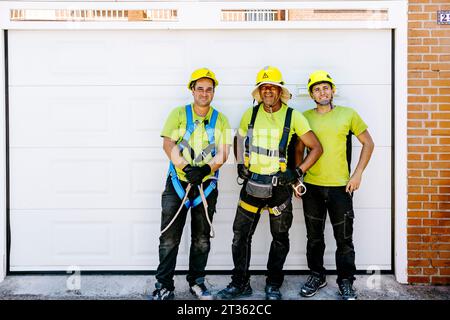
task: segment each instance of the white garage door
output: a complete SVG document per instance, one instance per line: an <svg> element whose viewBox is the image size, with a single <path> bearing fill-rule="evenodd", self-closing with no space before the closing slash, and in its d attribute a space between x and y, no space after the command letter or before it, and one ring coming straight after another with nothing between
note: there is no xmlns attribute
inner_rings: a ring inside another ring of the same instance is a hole
<svg viewBox="0 0 450 320"><path fill-rule="evenodd" d="M213 105L228 116L233 128L237 128L242 112L252 104L251 92L257 71L265 65L274 65L280 68L294 96L291 106L302 111L313 106L305 90L308 73L318 68L328 70L337 81L338 91L335 103L355 107L369 125L376 147L372 160L364 176L363 185L355 196L355 234L356 260L358 269L377 268L391 270L391 34L389 30L358 31L346 30L314 31L268 30L240 31L9 31L10 192L11 249L10 254L10 271L66 270L68 266L77 266L84 270L155 270L158 263L158 244L160 213L160 197L165 179L168 162L161 148L162 142L159 133L169 111L174 107L190 102L191 95L184 87L193 69L206 66L215 71L220 82ZM217 215L214 221L216 232L208 265L208 270L230 270L232 266L231 249L232 225L239 192L235 179L235 166L230 163L222 168ZM291 230L291 248L285 269L307 269L305 254L306 246L305 226L300 201L295 199L294 225ZM270 242L267 213L253 238L252 269L265 269ZM187 269L190 229L186 226L178 257L178 270ZM328 268L334 269L334 243L331 227L327 224L326 233L327 247L325 261ZM361 148L355 138L353 157L355 166Z"/></svg>

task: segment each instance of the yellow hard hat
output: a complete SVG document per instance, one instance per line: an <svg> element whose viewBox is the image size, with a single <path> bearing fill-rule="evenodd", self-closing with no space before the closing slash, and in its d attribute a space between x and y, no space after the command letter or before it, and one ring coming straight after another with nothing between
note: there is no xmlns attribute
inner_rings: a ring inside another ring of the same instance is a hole
<svg viewBox="0 0 450 320"><path fill-rule="evenodd" d="M284 85L284 83L281 72L278 68L271 66L266 66L258 72L256 79L256 86L252 92L252 96L258 103L262 101L259 92L259 86L266 84L272 84L278 86L282 89L281 97L280 98L283 103L287 103L287 101L291 98L291 94L288 89Z"/></svg>
<svg viewBox="0 0 450 320"><path fill-rule="evenodd" d="M201 68L196 70L191 74L191 77L187 85L188 89L192 89L191 88L192 83L202 78L208 78L214 81L214 87L218 86L219 83L215 76L214 72L207 68Z"/></svg>
<svg viewBox="0 0 450 320"><path fill-rule="evenodd" d="M335 91L335 85L334 81L331 77L328 72L321 70L317 70L312 73L309 77L307 86L308 90L308 91L311 95L311 90L314 85L320 83L324 82L328 82L331 86L333 91Z"/></svg>

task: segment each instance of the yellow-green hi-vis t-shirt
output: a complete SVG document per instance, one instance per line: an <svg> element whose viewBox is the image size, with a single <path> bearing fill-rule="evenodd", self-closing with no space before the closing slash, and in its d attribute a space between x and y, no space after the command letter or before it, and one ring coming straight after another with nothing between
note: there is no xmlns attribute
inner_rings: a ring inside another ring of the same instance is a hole
<svg viewBox="0 0 450 320"><path fill-rule="evenodd" d="M276 112L271 113L264 110L263 104L261 104L254 124L252 145L272 150L278 150L283 131L286 114L288 108L286 104L282 104L282 107ZM274 174L279 171L279 158L258 154L255 152L251 152L250 157L250 171L259 174L266 174L264 175ZM293 134L296 133L299 137L311 130L308 122L301 112L294 109L292 115L289 136L286 151ZM250 123L253 107L250 107L244 114L241 120L239 130L239 135L245 137L248 130L248 124Z"/></svg>
<svg viewBox="0 0 450 320"><path fill-rule="evenodd" d="M174 108L169 115L161 132L161 137L167 137L179 143L185 134L187 121L185 106ZM194 150L196 156L209 145L208 136L203 121L206 120L210 121L213 109L211 108L205 117L200 117L194 112L192 104L190 105L193 116L193 122L197 120L200 122L196 127L189 140L189 144ZM225 115L220 112L219 111L214 131L216 151L220 145L231 145L232 141L230 125ZM176 168L178 178L183 181L187 181L185 174L181 169ZM190 152L186 147L183 151L183 157L192 164ZM208 163L212 158L211 154L196 165L200 166ZM205 181L211 177L213 172L202 180Z"/></svg>
<svg viewBox="0 0 450 320"><path fill-rule="evenodd" d="M323 148L323 153L316 163L308 170L304 178L304 181L311 184L322 186L345 186L348 182L350 177L349 166L347 159L347 151L351 152L351 150L347 150L347 139L351 139L350 132L357 136L364 132L368 127L355 110L351 108L339 106L335 106L330 112L323 114L318 113L315 108L304 112L305 117L308 119L309 124L321 143ZM351 146L351 140L348 145Z"/></svg>

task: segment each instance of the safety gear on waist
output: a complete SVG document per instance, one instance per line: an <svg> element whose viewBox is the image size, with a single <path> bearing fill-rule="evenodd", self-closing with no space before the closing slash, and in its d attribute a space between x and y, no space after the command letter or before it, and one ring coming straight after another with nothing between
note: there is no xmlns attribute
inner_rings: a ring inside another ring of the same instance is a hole
<svg viewBox="0 0 450 320"><path fill-rule="evenodd" d="M280 215L287 207L291 202L291 197L288 197L283 203L277 206L273 207L267 207L269 206L262 207L258 207L250 204L240 199L238 205L239 206L243 209L249 212L256 213L262 213L263 210L268 210L270 214L274 214L276 216Z"/></svg>

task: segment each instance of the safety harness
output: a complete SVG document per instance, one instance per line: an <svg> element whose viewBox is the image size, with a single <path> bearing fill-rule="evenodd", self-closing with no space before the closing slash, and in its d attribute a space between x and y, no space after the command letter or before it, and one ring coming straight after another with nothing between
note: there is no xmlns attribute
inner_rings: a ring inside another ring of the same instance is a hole
<svg viewBox="0 0 450 320"><path fill-rule="evenodd" d="M250 156L252 152L262 155L273 157L278 157L279 161L280 171L285 173L287 166L287 161L286 157L287 151L287 144L289 136L292 115L293 109L289 106L286 113L282 136L280 141L278 150L272 150L257 146L252 145L253 135L253 131L258 111L261 103L253 107L251 119L250 123L248 124L248 128L246 138L244 142L244 165L249 169L250 161Z"/></svg>
<svg viewBox="0 0 450 320"><path fill-rule="evenodd" d="M287 167L287 144L289 136L293 109L289 107L288 108L286 113L282 136L279 145L278 150L272 150L257 146L252 145L254 127L256 119L261 103L253 107L251 119L248 125L247 135L244 144L244 165L249 169L250 160L250 156L252 152L263 155L279 158L280 171L285 172ZM285 208L291 203L291 197L289 196L284 203L274 207L260 207L252 205L240 199L238 205L246 211L254 213L262 213L262 211L267 209L270 213L276 216L280 215ZM272 183L274 186L278 184L276 174L272 178ZM254 173L251 175L258 175Z"/></svg>
<svg viewBox="0 0 450 320"><path fill-rule="evenodd" d="M208 205L206 199L216 187L219 173L216 169L214 176L210 178L212 180L206 189L204 191L202 183L198 186L199 194L192 202L187 198L192 186L189 182L185 190L183 187L179 179L172 161L170 161L168 174L171 178L171 181L177 194L182 201L180 206L172 219L166 227L161 231L161 235L169 229L176 219L184 206L189 209L202 203L204 207L204 212L210 228L210 234L211 238L215 238L215 232L208 214ZM215 127L218 117L218 113L214 108L211 117L209 121L205 120L204 122L206 131L208 138L208 146L204 149L196 156L194 151L188 142L191 136L199 124L199 121L194 122L191 107L189 104L185 106L186 117L187 121L185 134L179 143L177 144L182 155L185 148L189 151L192 163L194 164L198 164L210 154L213 158L216 154L215 143Z"/></svg>
<svg viewBox="0 0 450 320"><path fill-rule="evenodd" d="M199 124L198 120L194 123L191 105L187 104L185 107L187 121L185 134L178 144L178 146L182 155L185 148L189 151L191 158L192 164L198 164L210 154L213 158L216 154L215 141L215 134L214 136L216 121L217 123L218 113L214 108L211 117L209 121L205 120L204 122L206 131L208 138L208 146L197 155L196 156L193 149L189 144L189 139ZM169 167L169 174L175 190L179 198L183 200L186 194L186 190L182 186L175 169L175 167L171 161ZM219 171L216 169L214 176L209 179L213 179L204 191L205 199L216 188ZM200 195L191 202L188 198L183 204L188 208L198 206L202 201L202 197Z"/></svg>

